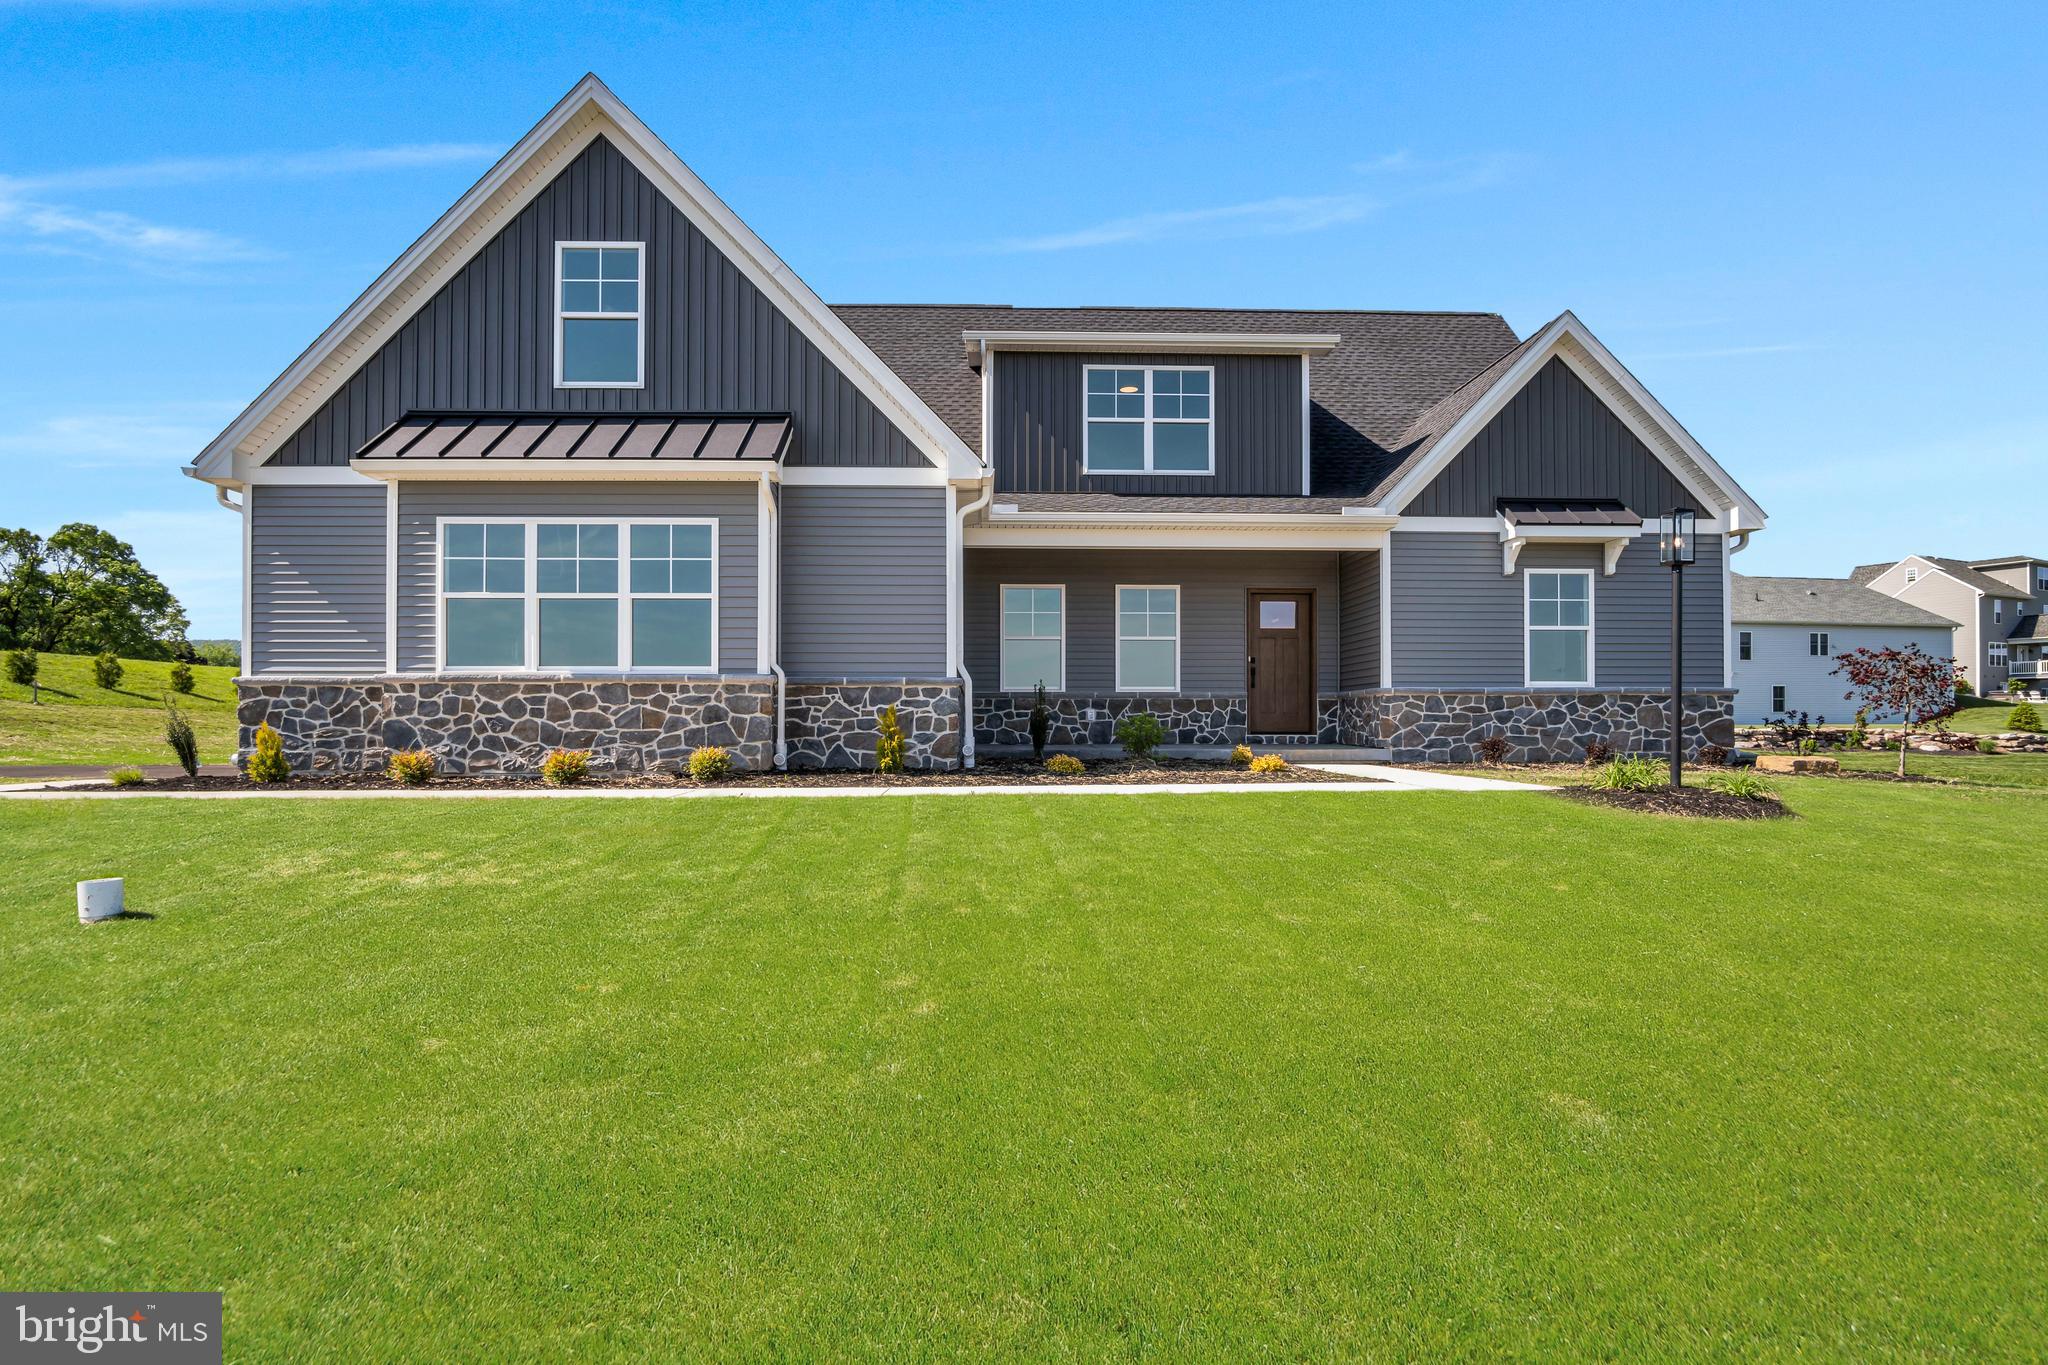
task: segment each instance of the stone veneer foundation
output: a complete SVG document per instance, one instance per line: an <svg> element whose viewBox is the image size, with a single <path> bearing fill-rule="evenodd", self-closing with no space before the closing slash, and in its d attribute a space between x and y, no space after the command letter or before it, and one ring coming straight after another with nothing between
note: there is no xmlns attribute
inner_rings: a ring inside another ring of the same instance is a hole
<svg viewBox="0 0 2048 1365"><path fill-rule="evenodd" d="M1165 727L1167 744L1212 746L1239 743L1245 734L1246 716L1245 698L1238 696L1126 696L1057 694L1047 697L1052 712L1049 746L1114 745L1114 725L1121 716L1134 711L1149 711L1158 716ZM975 736L977 745L1030 745L1029 718L1035 700L1032 693L999 693L975 698Z"/></svg>
<svg viewBox="0 0 2048 1365"><path fill-rule="evenodd" d="M875 768L881 711L894 704L905 741L906 766L913 768L953 768L960 757L959 684L951 680L910 680L887 682L851 681L824 682L792 681L788 684L786 717L787 765L790 769L843 768Z"/></svg>
<svg viewBox="0 0 2048 1365"><path fill-rule="evenodd" d="M715 744L728 748L742 767L765 768L772 765L774 682L758 678L547 679L527 676L450 680L387 676L372 678L238 678L241 754L250 752L256 727L266 722L279 732L293 770L303 772L346 772L381 769L394 749L430 749L446 774L525 776L535 771L550 748L586 749L598 769L634 772L679 765L695 747Z"/></svg>

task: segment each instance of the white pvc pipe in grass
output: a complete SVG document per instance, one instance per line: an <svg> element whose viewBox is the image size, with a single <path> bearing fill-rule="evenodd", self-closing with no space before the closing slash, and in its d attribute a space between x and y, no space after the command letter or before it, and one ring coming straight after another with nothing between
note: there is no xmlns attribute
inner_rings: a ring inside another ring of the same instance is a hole
<svg viewBox="0 0 2048 1365"><path fill-rule="evenodd" d="M78 916L81 923L89 923L119 916L124 910L124 878L85 879L77 883L77 900Z"/></svg>

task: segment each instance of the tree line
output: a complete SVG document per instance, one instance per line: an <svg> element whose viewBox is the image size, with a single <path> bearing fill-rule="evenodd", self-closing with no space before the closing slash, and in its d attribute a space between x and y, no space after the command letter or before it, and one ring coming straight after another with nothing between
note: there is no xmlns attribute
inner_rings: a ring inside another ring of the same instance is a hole
<svg viewBox="0 0 2048 1365"><path fill-rule="evenodd" d="M0 530L0 649L87 655L107 653L127 658L194 661L203 658L188 639L189 618L165 584L141 564L132 546L99 527L71 522L45 539L25 529Z"/></svg>

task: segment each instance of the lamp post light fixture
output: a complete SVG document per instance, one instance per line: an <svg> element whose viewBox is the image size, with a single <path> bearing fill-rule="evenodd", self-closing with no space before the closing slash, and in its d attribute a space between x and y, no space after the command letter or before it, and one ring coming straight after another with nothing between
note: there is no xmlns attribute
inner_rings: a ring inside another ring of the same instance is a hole
<svg viewBox="0 0 2048 1365"><path fill-rule="evenodd" d="M1671 569L1671 691L1669 710L1670 785L1675 789L1682 784L1682 743L1683 683L1682 570L1696 558L1695 511L1687 507L1677 507L1666 513L1659 524L1659 562Z"/></svg>

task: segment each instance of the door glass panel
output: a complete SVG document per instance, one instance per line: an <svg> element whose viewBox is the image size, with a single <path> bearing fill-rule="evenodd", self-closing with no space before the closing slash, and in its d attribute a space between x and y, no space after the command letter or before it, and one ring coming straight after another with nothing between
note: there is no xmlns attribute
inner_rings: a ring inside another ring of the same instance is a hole
<svg viewBox="0 0 2048 1365"><path fill-rule="evenodd" d="M1263 630L1292 630L1296 628L1296 602L1292 600L1269 601L1261 601L1259 608L1259 628Z"/></svg>

